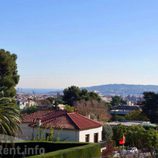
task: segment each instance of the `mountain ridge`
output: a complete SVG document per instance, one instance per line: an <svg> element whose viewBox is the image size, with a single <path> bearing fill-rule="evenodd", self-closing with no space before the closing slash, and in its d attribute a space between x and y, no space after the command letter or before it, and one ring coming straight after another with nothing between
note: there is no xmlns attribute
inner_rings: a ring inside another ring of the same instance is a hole
<svg viewBox="0 0 158 158"><path fill-rule="evenodd" d="M103 85L95 85L97 86L86 87L87 90L92 91L97 91L102 94L105 95L119 95L123 96L132 95L142 95L143 93L148 91L153 92L158 93L158 85L147 85L131 84L107 84Z"/></svg>
<svg viewBox="0 0 158 158"><path fill-rule="evenodd" d="M103 85L99 85L84 87L80 87L87 89L89 91L95 91L103 95L112 95L110 96L117 95L123 96L132 95L142 95L144 91L145 92L148 91L158 93L158 85L151 85L127 84L101 84ZM29 93L34 94L32 93L41 94L53 94L58 92L62 92L64 90L62 89L55 89L51 88L47 89L42 88L36 89L38 88L17 88L17 93L23 92L24 93Z"/></svg>

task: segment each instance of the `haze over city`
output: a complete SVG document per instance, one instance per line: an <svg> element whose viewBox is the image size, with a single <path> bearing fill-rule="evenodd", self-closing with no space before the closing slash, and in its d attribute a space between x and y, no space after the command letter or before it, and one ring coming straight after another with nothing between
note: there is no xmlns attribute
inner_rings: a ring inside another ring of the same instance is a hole
<svg viewBox="0 0 158 158"><path fill-rule="evenodd" d="M148 84L154 84L158 85L158 75L157 71L158 67L158 45L158 24L157 17L158 13L157 6L158 2L155 0L136 0L128 1L124 0L120 1L114 0L82 1L75 1L69 0L65 1L53 0L49 0L45 1L41 0L25 0L21 1L19 0L9 1L2 1L0 6L1 12L0 20L1 22L0 32L1 36L0 41L1 47L18 55L18 68L20 76L20 81L17 87L34 88L64 88L71 85L84 86L88 86L112 83Z"/></svg>

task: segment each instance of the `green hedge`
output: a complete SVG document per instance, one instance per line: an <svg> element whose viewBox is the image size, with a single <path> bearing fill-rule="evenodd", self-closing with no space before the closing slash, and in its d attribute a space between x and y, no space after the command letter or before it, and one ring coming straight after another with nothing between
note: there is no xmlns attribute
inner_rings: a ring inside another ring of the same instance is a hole
<svg viewBox="0 0 158 158"><path fill-rule="evenodd" d="M5 158L14 158L12 157L21 158L25 157L36 158L36 157L39 158L99 158L100 156L100 145L96 144L79 143L75 143L71 142L71 143L66 142L62 143L55 143L42 141L38 142L34 141L24 141L26 142L7 143L1 143L0 146L1 146L0 153L0 157ZM10 149L15 148L13 149L18 149L20 146L20 153L11 153L6 155L5 152L6 149ZM44 154L41 154L40 150L38 150L35 153L36 149L44 149ZM30 152L26 152L25 148L26 149L31 149L31 151ZM33 149L33 153L31 152ZM39 148L36 148L37 147Z"/></svg>
<svg viewBox="0 0 158 158"><path fill-rule="evenodd" d="M44 154L45 155L38 155L28 157L30 158L99 158L101 157L100 146L101 145L95 144L86 144L88 145L78 146L80 147L75 147L67 149L61 150L56 151Z"/></svg>
<svg viewBox="0 0 158 158"><path fill-rule="evenodd" d="M55 143L44 141L46 142L42 141L38 141L40 142L34 141L29 141L27 142L19 142L15 143L15 147L19 146L23 149L24 149L26 145L28 149L29 148L35 148L38 144L38 148L43 148L45 149L45 153L56 151L61 150L68 149L70 148L84 146L88 144L84 143L72 143L74 142L68 143L65 142L61 143Z"/></svg>

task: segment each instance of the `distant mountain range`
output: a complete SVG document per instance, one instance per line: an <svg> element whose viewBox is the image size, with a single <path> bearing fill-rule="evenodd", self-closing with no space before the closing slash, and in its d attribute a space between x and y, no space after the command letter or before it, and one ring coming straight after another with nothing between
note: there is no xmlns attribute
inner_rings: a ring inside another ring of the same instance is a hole
<svg viewBox="0 0 158 158"><path fill-rule="evenodd" d="M112 96L113 95L120 95L122 96L133 95L137 96L143 94L143 92L145 92L149 91L158 93L158 86L156 85L139 85L121 84L108 84L106 85L102 85L87 87L83 87L85 88L89 91L95 91L101 93L103 95L108 95ZM62 92L62 89L42 89L24 88L18 88L17 91L17 93L22 93L39 94L56 94L58 92Z"/></svg>
<svg viewBox="0 0 158 158"><path fill-rule="evenodd" d="M158 86L156 85L138 85L122 84L109 84L107 85L103 85L88 87L86 87L87 90L92 91L96 91L104 95L111 95L109 96L116 95L126 96L129 95L133 95L137 96L143 94L145 92L150 92L148 91L158 93Z"/></svg>

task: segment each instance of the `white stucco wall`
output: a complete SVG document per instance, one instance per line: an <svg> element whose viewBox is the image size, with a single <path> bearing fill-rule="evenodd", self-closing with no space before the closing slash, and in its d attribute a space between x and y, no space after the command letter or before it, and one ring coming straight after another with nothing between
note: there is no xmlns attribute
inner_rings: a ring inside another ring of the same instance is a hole
<svg viewBox="0 0 158 158"><path fill-rule="evenodd" d="M97 133L98 133L98 142L102 140L102 127L98 127L100 128L88 129L90 130L84 130L79 132L79 142L85 142L86 141L85 138L86 135L89 134L90 138L89 142L93 143L94 141L94 134Z"/></svg>
<svg viewBox="0 0 158 158"><path fill-rule="evenodd" d="M58 129L54 129L54 133L53 135L54 139L60 138L58 139L61 141L65 141L63 140L71 141L84 142L86 141L85 138L86 135L89 134L90 138L89 142L94 142L94 134L97 133L98 133L98 142L102 140L102 127L97 128L91 129L79 131L75 130ZM18 137L26 140L31 140L33 137L33 132L35 137L36 135L37 137L38 132L39 134L39 130L38 128L34 128L33 130L33 128L28 126L28 124L21 124L22 134L18 134ZM50 133L50 130L48 129L42 129L42 134L45 135L46 133Z"/></svg>
<svg viewBox="0 0 158 158"><path fill-rule="evenodd" d="M57 130L59 129L54 129L53 134L54 139L60 138L59 139L59 140L76 141L78 142L79 140L79 131L75 130L69 130L61 129ZM20 138L24 139L25 140L30 140L33 138L33 134L35 138L39 132L39 129L38 128L34 128L33 130L33 128L28 126L28 124L21 124L21 126L20 126L22 131L21 135L19 132L17 136ZM42 135L46 135L46 133L50 133L50 130L48 129L42 129Z"/></svg>
<svg viewBox="0 0 158 158"><path fill-rule="evenodd" d="M64 130L60 129L62 130L54 130L54 137L57 138L59 137L61 141L67 140L68 141L77 141L78 143L79 139L79 131L73 130Z"/></svg>
<svg viewBox="0 0 158 158"><path fill-rule="evenodd" d="M34 128L29 127L27 123L24 123L20 125L20 126L22 133L18 132L20 133L17 134L19 138L21 138L25 140L31 140L32 139L33 129Z"/></svg>

